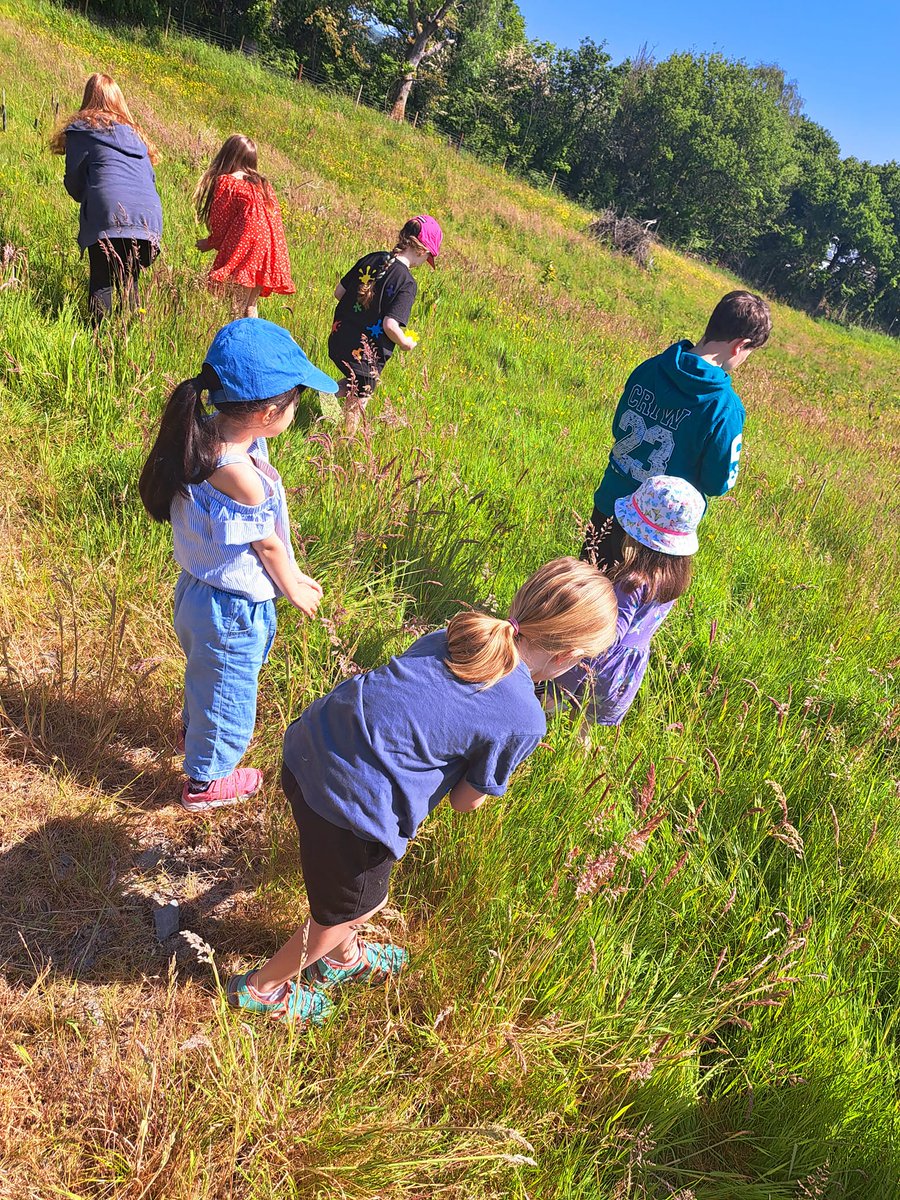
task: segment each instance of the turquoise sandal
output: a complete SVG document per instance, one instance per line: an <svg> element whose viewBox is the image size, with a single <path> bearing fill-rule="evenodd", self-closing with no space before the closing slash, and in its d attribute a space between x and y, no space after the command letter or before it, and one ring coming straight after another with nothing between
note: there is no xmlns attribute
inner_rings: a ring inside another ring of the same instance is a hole
<svg viewBox="0 0 900 1200"><path fill-rule="evenodd" d="M334 1010L334 1003L323 993L304 984L291 981L285 994L277 1000L265 1000L248 982L249 975L255 973L251 971L228 979L226 987L227 1002L231 1007L267 1016L275 1020L296 1022L301 1025L309 1024L320 1025L326 1021Z"/></svg>
<svg viewBox="0 0 900 1200"><path fill-rule="evenodd" d="M315 989L326 989L346 983L362 983L372 986L380 985L388 979L399 975L409 962L409 954L404 948L390 944L373 943L359 939L360 955L359 961L349 967L324 956L306 967L301 974L301 978Z"/></svg>

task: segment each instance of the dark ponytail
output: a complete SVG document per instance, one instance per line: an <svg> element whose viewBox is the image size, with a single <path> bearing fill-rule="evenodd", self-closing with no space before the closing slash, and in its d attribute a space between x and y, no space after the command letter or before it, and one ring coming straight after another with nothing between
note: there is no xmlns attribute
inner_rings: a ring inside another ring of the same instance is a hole
<svg viewBox="0 0 900 1200"><path fill-rule="evenodd" d="M177 494L186 494L187 485L200 482L208 477L216 467L220 441L202 399L202 392L216 390L221 386L213 369L205 363L199 376L178 385L170 395L163 413L158 434L140 475L139 490L143 504L152 518L158 521L169 521L172 501Z"/></svg>
<svg viewBox="0 0 900 1200"><path fill-rule="evenodd" d="M427 252L427 248L418 240L418 236L421 232L421 222L413 218L405 223L399 233L394 247L384 260L371 279L364 283L360 283L357 293L357 298L364 309L369 309L374 298L376 287L399 254L411 247L421 252Z"/></svg>

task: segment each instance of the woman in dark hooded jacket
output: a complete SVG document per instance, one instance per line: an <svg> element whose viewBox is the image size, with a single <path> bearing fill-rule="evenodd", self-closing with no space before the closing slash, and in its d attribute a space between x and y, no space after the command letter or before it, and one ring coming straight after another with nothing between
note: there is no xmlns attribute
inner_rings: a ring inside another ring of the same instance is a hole
<svg viewBox="0 0 900 1200"><path fill-rule="evenodd" d="M115 290L131 308L138 304L138 278L141 269L149 266L158 253L162 229L162 213L153 168L158 152L134 121L120 88L108 75L94 74L87 80L80 110L55 132L51 140L52 151L66 156L65 188L80 205L79 246L88 252L90 268L89 285L90 311L96 322L111 312Z"/></svg>

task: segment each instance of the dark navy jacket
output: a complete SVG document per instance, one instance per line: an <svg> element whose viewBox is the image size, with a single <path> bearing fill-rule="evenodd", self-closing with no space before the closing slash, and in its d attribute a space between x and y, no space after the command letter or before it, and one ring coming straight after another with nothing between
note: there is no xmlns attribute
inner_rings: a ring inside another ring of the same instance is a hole
<svg viewBox="0 0 900 1200"><path fill-rule="evenodd" d="M663 473L685 479L706 496L723 495L737 482L745 410L725 370L698 357L689 341L681 341L636 367L628 380L613 419L614 444L603 480L595 494L595 506L600 513L612 515L616 499L631 494L646 478Z"/></svg>
<svg viewBox="0 0 900 1200"><path fill-rule="evenodd" d="M80 204L79 244L82 250L104 238L123 238L147 240L158 246L162 233L162 209L155 182L155 176L146 145L130 126L116 123L107 128L94 128L76 120L66 131L66 168L64 184L70 196Z"/></svg>

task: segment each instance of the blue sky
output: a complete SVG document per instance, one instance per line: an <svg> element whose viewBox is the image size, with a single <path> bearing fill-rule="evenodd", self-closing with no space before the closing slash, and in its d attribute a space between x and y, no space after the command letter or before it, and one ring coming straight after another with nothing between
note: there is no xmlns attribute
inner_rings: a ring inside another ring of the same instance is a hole
<svg viewBox="0 0 900 1200"><path fill-rule="evenodd" d="M644 42L657 59L676 51L717 52L752 63L778 63L798 85L806 115L831 131L844 153L876 162L900 160L900 5L893 0L859 0L843 4L835 0L701 0L678 4L677 0L642 0L626 4L600 4L593 0L517 0L526 21L528 36L574 47L586 35L605 43L615 62L634 54Z"/></svg>

